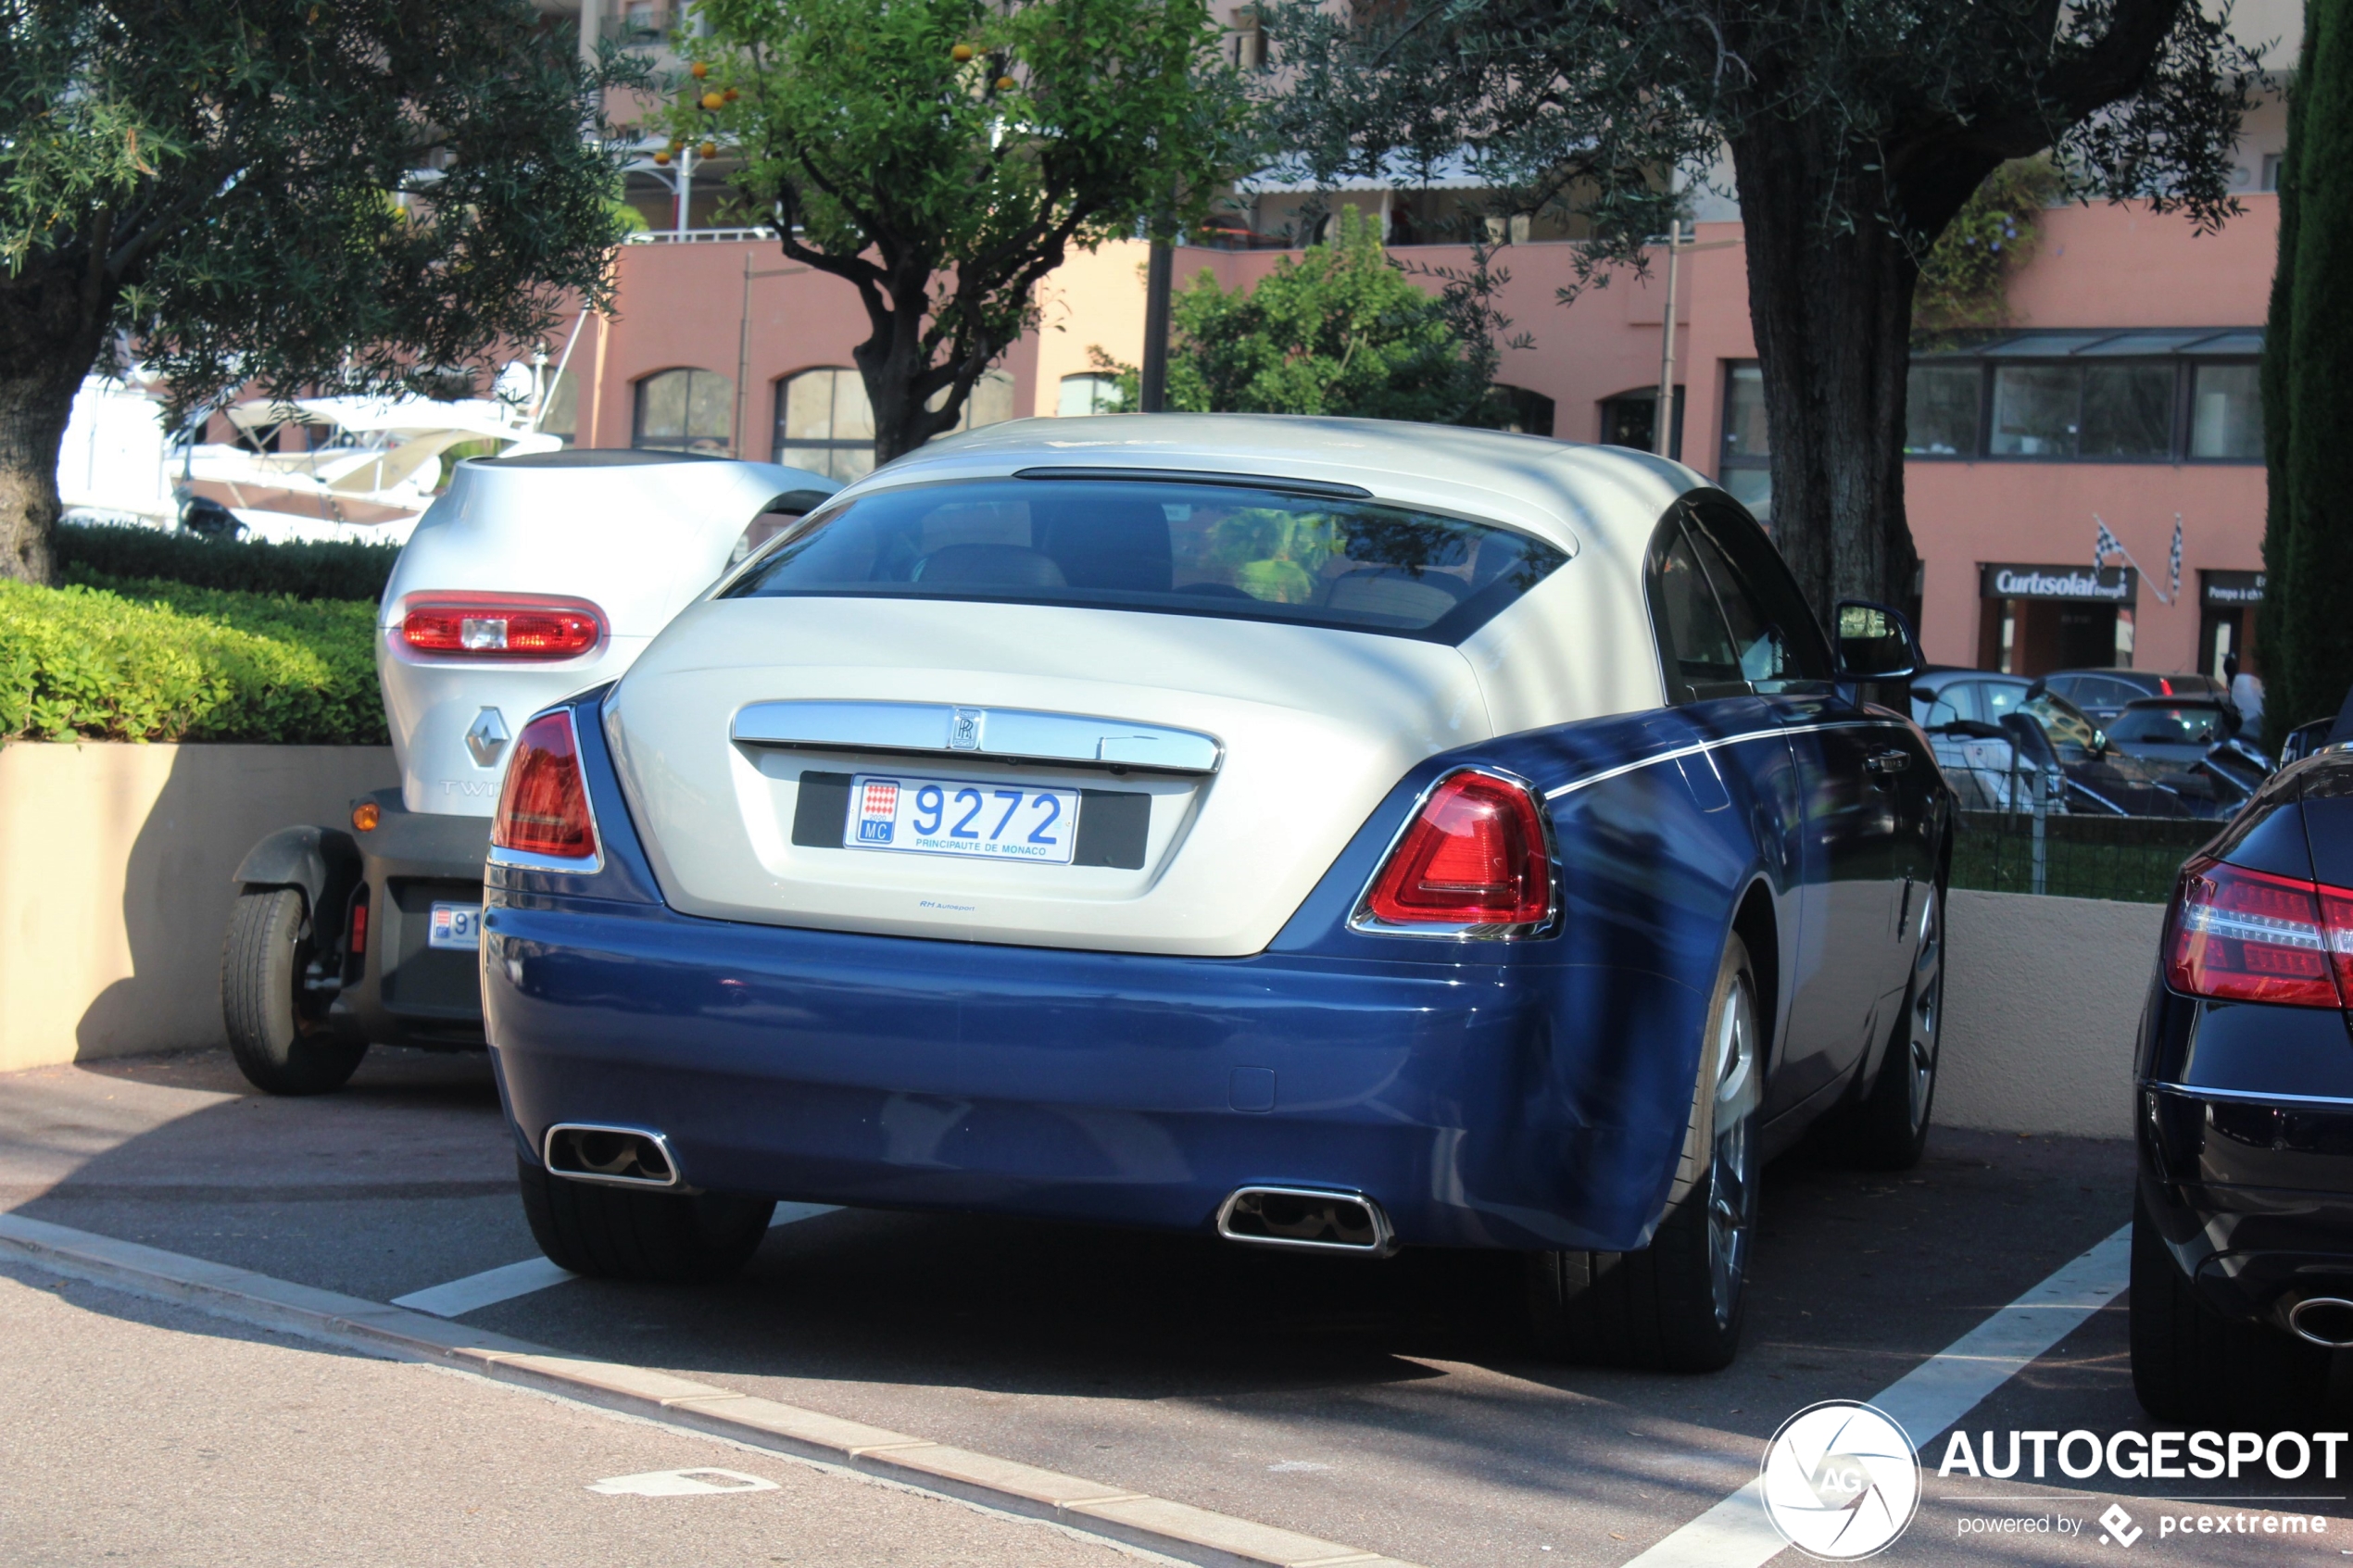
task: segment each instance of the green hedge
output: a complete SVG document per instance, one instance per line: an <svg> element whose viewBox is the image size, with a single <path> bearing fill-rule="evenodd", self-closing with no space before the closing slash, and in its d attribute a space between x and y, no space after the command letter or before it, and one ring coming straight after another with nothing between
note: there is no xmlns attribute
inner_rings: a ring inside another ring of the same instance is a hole
<svg viewBox="0 0 2353 1568"><path fill-rule="evenodd" d="M65 582L101 585L110 580L161 580L241 593L288 596L306 600L380 600L400 549L399 546L356 543L275 544L263 542L214 542L192 535L136 526L69 524L55 531L61 576Z"/></svg>
<svg viewBox="0 0 2353 1568"><path fill-rule="evenodd" d="M272 744L385 744L387 734L372 657L374 604L368 601L322 601L222 591L167 581L124 582L49 589L0 579L0 738L244 742Z"/></svg>

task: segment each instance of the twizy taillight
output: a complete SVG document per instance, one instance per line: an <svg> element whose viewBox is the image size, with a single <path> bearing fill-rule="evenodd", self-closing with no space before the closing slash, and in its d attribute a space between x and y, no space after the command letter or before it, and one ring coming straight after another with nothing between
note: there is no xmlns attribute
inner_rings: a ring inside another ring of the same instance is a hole
<svg viewBox="0 0 2353 1568"><path fill-rule="evenodd" d="M2222 999L2332 1008L2353 1005L2353 892L2200 859L2185 866L2168 918L2167 982L2177 993Z"/></svg>
<svg viewBox="0 0 2353 1568"><path fill-rule="evenodd" d="M1551 869L1539 806L1521 784L1496 775L1466 770L1445 778L1432 790L1368 891L1364 907L1378 922L1390 925L1533 926L1550 917L1552 901Z"/></svg>
<svg viewBox="0 0 2353 1568"><path fill-rule="evenodd" d="M438 655L510 660L560 659L578 657L596 649L606 632L599 608L586 600L535 595L451 593L419 595L409 600L401 628L402 639L414 650Z"/></svg>
<svg viewBox="0 0 2353 1568"><path fill-rule="evenodd" d="M594 859L598 850L571 717L567 710L539 716L524 726L506 773L491 834L491 843L497 847L570 859Z"/></svg>

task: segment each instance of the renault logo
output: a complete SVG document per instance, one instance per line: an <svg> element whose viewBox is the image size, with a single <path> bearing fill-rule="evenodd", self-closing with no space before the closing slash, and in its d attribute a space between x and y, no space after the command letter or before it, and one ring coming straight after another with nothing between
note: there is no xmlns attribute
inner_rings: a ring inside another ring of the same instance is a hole
<svg viewBox="0 0 2353 1568"><path fill-rule="evenodd" d="M953 709L949 731L949 747L954 750L976 750L980 748L986 714L983 709L958 708Z"/></svg>
<svg viewBox="0 0 2353 1568"><path fill-rule="evenodd" d="M478 765L486 769L494 766L510 737L499 710L494 707L484 707L464 735L466 746Z"/></svg>

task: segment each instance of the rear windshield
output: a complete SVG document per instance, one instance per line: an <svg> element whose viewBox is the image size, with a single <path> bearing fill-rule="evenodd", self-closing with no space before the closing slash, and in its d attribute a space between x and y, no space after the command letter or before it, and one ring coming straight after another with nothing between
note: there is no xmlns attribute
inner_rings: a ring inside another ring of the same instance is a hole
<svg viewBox="0 0 2353 1568"><path fill-rule="evenodd" d="M1456 643L1533 586L1567 558L1554 546L1500 527L1368 501L1176 480L1012 479L953 483L878 492L818 515L748 568L721 596L854 596L1018 602L1276 621Z"/></svg>

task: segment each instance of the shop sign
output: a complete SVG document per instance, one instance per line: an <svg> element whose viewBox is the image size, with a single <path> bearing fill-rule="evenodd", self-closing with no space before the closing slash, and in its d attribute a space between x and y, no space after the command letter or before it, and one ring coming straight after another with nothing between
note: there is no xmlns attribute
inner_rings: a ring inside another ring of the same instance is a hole
<svg viewBox="0 0 2353 1568"><path fill-rule="evenodd" d="M2202 574L2203 603L2209 607L2231 608L2262 604L2264 600L2266 574L2260 571L2204 571Z"/></svg>
<svg viewBox="0 0 2353 1568"><path fill-rule="evenodd" d="M2130 605L2137 602L2137 572L2131 567L2093 568L2081 566L1987 563L1981 567L1981 591L1983 597L2097 602Z"/></svg>

